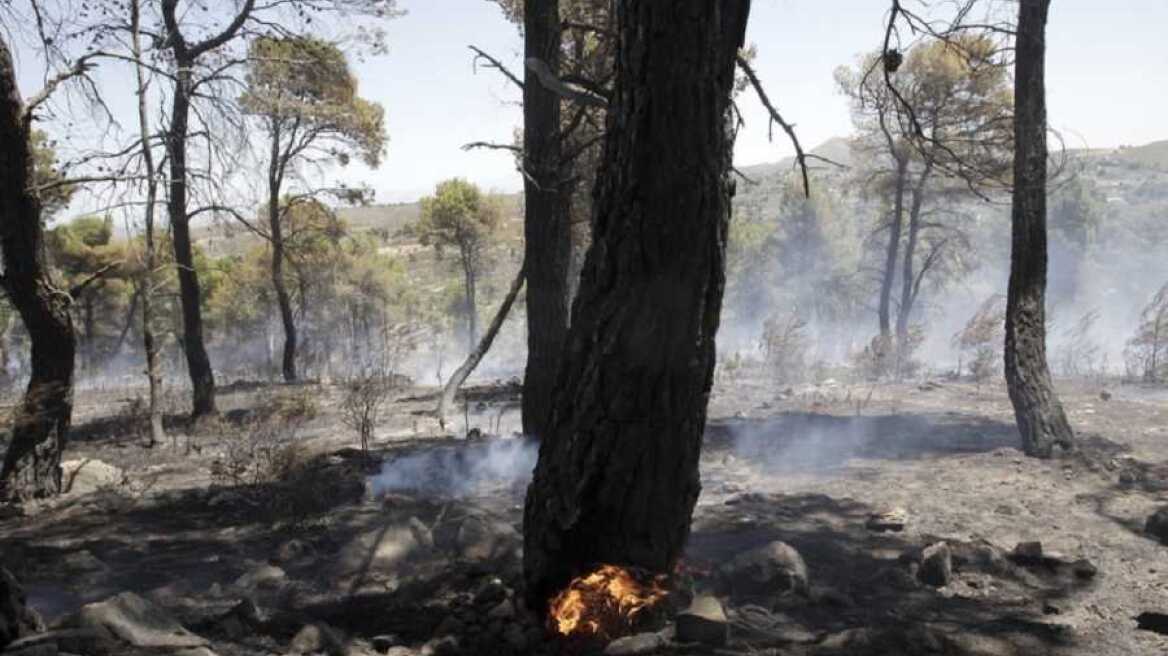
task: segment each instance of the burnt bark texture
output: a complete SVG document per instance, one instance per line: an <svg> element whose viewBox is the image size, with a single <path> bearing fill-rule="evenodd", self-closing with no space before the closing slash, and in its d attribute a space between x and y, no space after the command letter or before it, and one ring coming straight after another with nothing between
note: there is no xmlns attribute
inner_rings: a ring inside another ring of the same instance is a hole
<svg viewBox="0 0 1168 656"><path fill-rule="evenodd" d="M527 597L533 608L540 608L573 577L600 563L636 566L659 572L670 572L683 548L700 488L698 462L715 359L715 340L725 279L725 246L733 184L729 177L733 136L728 114L737 51L743 41L749 1L689 0L666 3L649 0L626 0L617 5L616 83L608 115L603 158L595 189L594 240L586 260L554 394L553 410L525 502L524 561Z"/></svg>
<svg viewBox="0 0 1168 656"><path fill-rule="evenodd" d="M60 461L71 419L76 338L70 311L72 300L68 292L57 288L50 278L45 260L40 197L35 187L34 166L30 141L31 121L18 88L13 61L7 42L0 34L0 190L0 251L3 257L3 273L0 284L23 321L31 342L31 376L23 398L15 410L8 449L0 473L0 497L28 498L54 494L60 490Z"/></svg>
<svg viewBox="0 0 1168 656"><path fill-rule="evenodd" d="M280 198L284 176L289 159L281 153L281 130L279 120L272 119L269 129L271 140L268 179L269 192L268 217L271 252L270 272L280 314L284 335L284 341L282 353L282 374L285 382L295 382L298 378L296 367L297 335L291 298L286 285L284 270L286 254L286 245L283 233Z"/></svg>
<svg viewBox="0 0 1168 656"><path fill-rule="evenodd" d="M1015 134L1011 266L1007 299L1005 346L1005 375L1025 453L1033 457L1050 458L1055 444L1071 450L1074 442L1073 433L1053 387L1045 350L1045 293L1048 263L1046 217L1047 149L1044 59L1045 55L1045 30L1050 0L1020 0L1015 61Z"/></svg>
<svg viewBox="0 0 1168 656"><path fill-rule="evenodd" d="M195 90L194 70L199 59L205 54L222 46L237 35L255 7L255 0L244 0L233 19L219 33L197 42L188 42L179 26L178 0L161 0L161 11L166 31L165 45L169 48L174 59L174 86L170 121L165 137L169 167L169 192L167 207L178 274L183 322L182 343L192 385L192 418L196 419L216 413L214 374L204 343L200 285L194 263L189 223L188 192L190 181L187 169L187 143L191 105Z"/></svg>
<svg viewBox="0 0 1168 656"><path fill-rule="evenodd" d="M552 394L569 323L569 293L568 274L570 258L569 188L562 153L560 95L542 86L530 67L525 66L524 98L525 240L525 257L527 276L527 339L528 353L522 393L522 420L524 434L543 438L551 412ZM553 73L558 73L560 66L561 32L558 0L526 0L524 21L525 59L541 59Z"/></svg>

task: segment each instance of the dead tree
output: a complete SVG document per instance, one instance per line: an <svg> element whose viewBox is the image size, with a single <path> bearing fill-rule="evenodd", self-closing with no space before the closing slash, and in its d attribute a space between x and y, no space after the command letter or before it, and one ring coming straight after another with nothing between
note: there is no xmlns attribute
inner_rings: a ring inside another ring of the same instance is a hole
<svg viewBox="0 0 1168 656"><path fill-rule="evenodd" d="M698 459L715 359L714 339L720 317L726 237L733 184L730 179L732 140L728 113L738 50L742 44L750 2L625 0L617 5L616 83L609 108L604 153L595 191L594 240L585 264L553 398L553 410L526 501L524 563L527 595L532 608L539 608L573 576L599 563L635 565L664 573L674 565L688 535L692 510L699 493Z"/></svg>
<svg viewBox="0 0 1168 656"><path fill-rule="evenodd" d="M60 489L59 463L71 420L76 339L70 311L71 294L53 285L44 257L44 235L39 191L34 181L34 162L31 144L31 126L35 105L46 97L53 83L26 106L18 88L12 56L4 34L0 32L0 190L0 249L4 258L0 285L23 321L31 342L31 376L23 399L15 411L9 446L0 473L0 497L28 498L55 493Z"/></svg>
<svg viewBox="0 0 1168 656"><path fill-rule="evenodd" d="M1045 31L1050 0L1020 0L1017 26L1014 93L1015 97L1014 128L1015 132L1011 264L1007 301L1005 347L1005 375L1025 453L1033 457L1050 458L1055 445L1071 450L1074 444L1073 433L1053 386L1046 355L1045 296L1048 264L1046 214L1047 161L1048 157L1045 85Z"/></svg>
<svg viewBox="0 0 1168 656"><path fill-rule="evenodd" d="M522 420L524 434L541 437L546 434L556 374L569 323L569 283L570 241L568 172L563 155L561 132L561 96L541 82L538 70L546 70L550 76L558 78L561 46L559 0L526 0L524 9L525 65L524 102L524 141L523 154L525 214L524 225L527 284L527 340L528 352L522 394Z"/></svg>

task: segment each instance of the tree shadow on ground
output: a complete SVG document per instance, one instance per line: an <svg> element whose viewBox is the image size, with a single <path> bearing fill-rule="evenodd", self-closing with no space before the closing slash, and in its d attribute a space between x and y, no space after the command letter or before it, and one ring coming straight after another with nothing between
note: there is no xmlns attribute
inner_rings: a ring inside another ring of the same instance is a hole
<svg viewBox="0 0 1168 656"><path fill-rule="evenodd" d="M1042 612L1053 600L1073 597L1092 584L1055 569L1020 567L988 544L949 541L954 553L954 580L943 591L917 582L905 556L941 538L869 531L864 524L874 509L858 501L813 494L791 495L747 494L728 500L726 507L702 513L694 525L686 555L687 561L711 564L724 563L740 552L779 539L796 548L807 562L812 590L809 599L796 596L778 600L776 609L815 634L821 644L805 646L807 653L833 653L826 635L846 636L838 646L840 654L1053 654L1074 646L1073 633ZM740 646L761 649L778 645L755 643Z"/></svg>

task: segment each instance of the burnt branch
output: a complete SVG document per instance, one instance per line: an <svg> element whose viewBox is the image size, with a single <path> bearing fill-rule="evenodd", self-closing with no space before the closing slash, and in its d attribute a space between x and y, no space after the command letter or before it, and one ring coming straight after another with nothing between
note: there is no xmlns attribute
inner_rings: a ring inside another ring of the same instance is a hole
<svg viewBox="0 0 1168 656"><path fill-rule="evenodd" d="M481 59L486 61L486 66L497 70L522 90L524 86L523 82L498 60L475 46L469 44L468 48L477 54L472 62L477 63Z"/></svg>
<svg viewBox="0 0 1168 656"><path fill-rule="evenodd" d="M804 191L806 196L810 197L810 188L808 170L806 162L807 156L804 152L792 125L785 121L770 100L754 70L746 59L740 55L736 57L738 65L743 71L758 95L761 102L770 114L768 125L768 139L773 140L773 124L778 123L788 136L796 152L796 162L801 172Z"/></svg>

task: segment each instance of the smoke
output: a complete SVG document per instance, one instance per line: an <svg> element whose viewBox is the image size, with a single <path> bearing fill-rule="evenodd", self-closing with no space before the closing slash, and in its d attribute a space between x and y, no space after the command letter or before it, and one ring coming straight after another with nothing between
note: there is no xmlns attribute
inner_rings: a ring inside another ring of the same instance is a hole
<svg viewBox="0 0 1168 656"><path fill-rule="evenodd" d="M435 497L465 497L495 490L524 486L529 481L538 456L538 442L521 437L512 437L460 443L456 445L432 447L396 457L384 462L379 473L369 480L374 496L390 492L416 492Z"/></svg>

